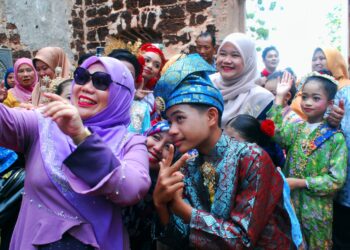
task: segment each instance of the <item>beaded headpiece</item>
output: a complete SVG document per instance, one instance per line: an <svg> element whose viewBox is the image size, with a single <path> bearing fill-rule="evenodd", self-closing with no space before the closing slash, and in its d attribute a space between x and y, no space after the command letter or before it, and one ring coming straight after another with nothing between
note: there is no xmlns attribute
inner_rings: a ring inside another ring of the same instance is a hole
<svg viewBox="0 0 350 250"><path fill-rule="evenodd" d="M305 76L301 79L300 86L303 86L307 81L310 77L317 77L329 80L331 82L337 86L338 86L339 83L338 82L335 78L327 74L322 74L316 71L314 71L310 73Z"/></svg>

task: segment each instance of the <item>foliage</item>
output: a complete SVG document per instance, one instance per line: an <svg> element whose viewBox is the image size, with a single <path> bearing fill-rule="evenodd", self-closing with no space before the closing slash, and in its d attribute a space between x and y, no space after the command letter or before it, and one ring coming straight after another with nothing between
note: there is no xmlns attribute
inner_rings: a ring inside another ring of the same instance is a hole
<svg viewBox="0 0 350 250"><path fill-rule="evenodd" d="M329 39L329 43L334 47L335 47L340 51L341 51L342 43L341 39L342 39L341 33L340 31L342 27L342 8L340 4L334 5L334 9L329 12L328 11L327 17L328 23L327 21L326 26L328 31L328 35L327 38Z"/></svg>
<svg viewBox="0 0 350 250"><path fill-rule="evenodd" d="M267 40L269 37L269 30L274 29L276 28L269 25L266 24L266 20L267 16L272 14L276 9L283 10L283 6L275 0L247 0L246 5L247 3L246 22L246 31L250 36L256 40ZM257 47L258 52L262 48ZM268 30L268 26L272 27ZM279 1L282 2L284 1Z"/></svg>

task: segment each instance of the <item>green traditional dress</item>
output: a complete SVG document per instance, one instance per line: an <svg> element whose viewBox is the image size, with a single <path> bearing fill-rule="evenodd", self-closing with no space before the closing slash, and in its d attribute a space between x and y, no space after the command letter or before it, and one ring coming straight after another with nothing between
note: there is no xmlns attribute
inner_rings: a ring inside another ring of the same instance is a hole
<svg viewBox="0 0 350 250"><path fill-rule="evenodd" d="M301 189L294 189L291 193L291 197L309 250L310 249L331 249L332 243L333 198L335 194L343 185L346 177L347 149L345 139L343 135L339 130L329 127L327 123L323 122L316 128L312 130L307 122L295 123L286 124L282 126L282 106L273 106L268 114L274 121L276 126L275 140L288 151L284 172L287 177L306 179L307 183L307 188Z"/></svg>

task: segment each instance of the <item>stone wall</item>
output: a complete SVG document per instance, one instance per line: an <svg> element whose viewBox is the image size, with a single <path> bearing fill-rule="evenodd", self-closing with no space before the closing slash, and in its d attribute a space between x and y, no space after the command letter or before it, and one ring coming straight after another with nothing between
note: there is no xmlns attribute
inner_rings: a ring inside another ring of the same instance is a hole
<svg viewBox="0 0 350 250"><path fill-rule="evenodd" d="M128 41L135 41L139 39L150 42L163 43L165 47L164 51L167 56L183 51L190 51L194 49L195 39L201 31L209 31L215 33L219 41L230 32L241 29L241 22L236 21L243 16L237 14L244 6L244 0L63 0L59 1L51 0L15 0L0 0L0 14L1 18L0 29L0 45L14 49L13 57L25 56L30 57L40 48L46 46L59 46L64 48L72 59L77 59L80 55L89 51L94 52L97 46L104 46L108 35Z"/></svg>

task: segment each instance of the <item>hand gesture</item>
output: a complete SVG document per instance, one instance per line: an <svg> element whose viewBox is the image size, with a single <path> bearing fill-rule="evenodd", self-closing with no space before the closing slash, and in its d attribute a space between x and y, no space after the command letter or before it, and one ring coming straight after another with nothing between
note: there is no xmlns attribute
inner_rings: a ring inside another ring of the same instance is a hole
<svg viewBox="0 0 350 250"><path fill-rule="evenodd" d="M135 93L135 100L141 100L150 93L154 92L150 90L138 89L137 89Z"/></svg>
<svg viewBox="0 0 350 250"><path fill-rule="evenodd" d="M283 98L287 95L291 88L293 83L293 77L289 72L285 71L283 74L282 79L278 82L276 90L276 96L282 97Z"/></svg>
<svg viewBox="0 0 350 250"><path fill-rule="evenodd" d="M45 97L52 101L42 108L42 112L45 117L51 117L52 120L56 122L61 131L69 136L73 139L85 134L86 132L82 120L76 107L69 103L69 101L55 94L48 93L44 93Z"/></svg>
<svg viewBox="0 0 350 250"><path fill-rule="evenodd" d="M185 163L189 156L188 154L184 154L181 158L172 165L171 164L173 159L174 153L174 147L175 146L171 145L169 150L169 154L167 158L162 160L160 163L160 168L157 183L153 194L153 198L155 206L158 207L164 206L173 199L176 194L176 192L180 190L180 192L176 195L181 195L181 190L184 186L183 179L183 175L178 171Z"/></svg>
<svg viewBox="0 0 350 250"><path fill-rule="evenodd" d="M0 101L1 103L6 99L8 94L7 90L4 85L4 81L1 81L0 86Z"/></svg>
<svg viewBox="0 0 350 250"><path fill-rule="evenodd" d="M344 115L344 101L342 100L339 101L339 106L333 105L332 106L331 110L327 118L328 123L335 128L339 126Z"/></svg>

